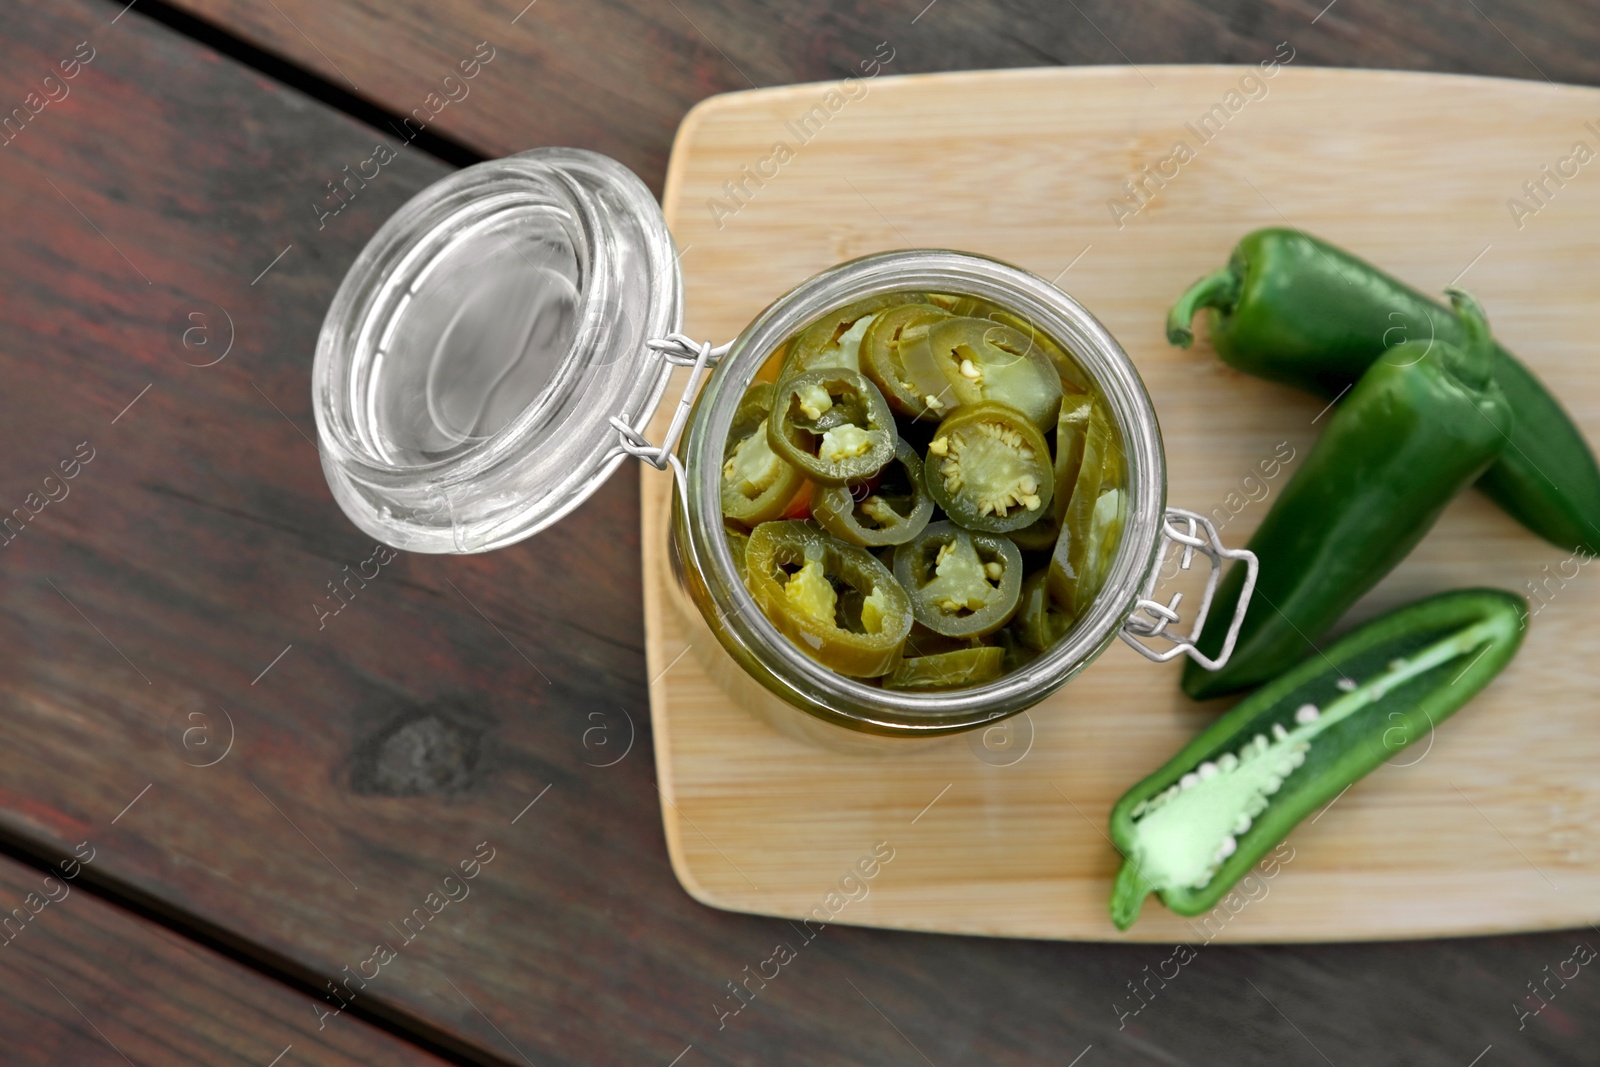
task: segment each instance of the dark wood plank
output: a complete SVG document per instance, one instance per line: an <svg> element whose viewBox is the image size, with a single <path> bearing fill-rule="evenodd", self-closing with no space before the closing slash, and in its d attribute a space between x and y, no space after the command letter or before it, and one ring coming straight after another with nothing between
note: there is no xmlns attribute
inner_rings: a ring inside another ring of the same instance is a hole
<svg viewBox="0 0 1600 1067"><path fill-rule="evenodd" d="M1136 1017L1128 988L1170 955L1147 948L1002 942L829 928L808 943L787 923L701 909L674 884L661 841L639 651L636 474L623 474L552 536L484 558L399 558L320 631L311 603L371 550L330 501L309 441L308 370L317 323L345 267L386 214L444 168L413 153L402 157L320 232L310 205L341 167L367 157L376 135L203 50L116 6L73 0L43 9L0 9L0 72L15 101L83 39L98 49L63 101L46 106L0 154L1 302L0 485L8 505L40 511L7 546L0 623L0 831L46 850L92 839L101 851L85 880L145 897L297 973L332 980L363 965L380 941L399 947L353 1004L402 1019L484 1061L583 1064L1038 1062L1149 1062L1317 1062L1295 1027L1335 1062L1464 1064L1491 1042L1508 1063L1574 1063L1600 1037L1600 981L1577 977L1519 1032L1513 1004L1573 952L1569 934L1422 945L1205 950ZM215 304L233 316L235 348L215 367L177 344L188 314ZM399 927L483 841L495 851L462 898L408 936ZM698 54L672 101L726 87L721 60ZM631 31L618 12L602 7L582 23L590 51ZM733 42L753 50L795 37L794 63L806 62L808 25L796 15L774 35ZM945 0L921 19L954 18L986 56L982 19ZM748 978L782 941L798 954L766 987ZM311 17L362 20L360 8L284 8L317 37ZM543 80L509 81L506 113L529 111ZM43 481L86 440L95 451L69 483ZM631 40L616 45L640 61L618 85L657 78ZM748 980L758 996L733 1016L728 984ZM665 148L674 113L634 149ZM138 1002L171 999L160 982L144 982ZM341 64L370 40L324 50ZM1138 27L1131 13L1102 24L1110 33ZM653 38L668 53L685 38L674 30ZM854 22L823 13L823 36ZM438 8L435 35L455 32Z"/></svg>
<svg viewBox="0 0 1600 1067"><path fill-rule="evenodd" d="M861 0L781 0L756 5L723 0L594 0L582 4L558 0L412 0L376 5L305 0L172 0L176 4L401 115L420 107L481 41L495 54L459 102L429 107L430 125L492 157L551 143L596 149L627 163L659 192L673 131L687 109L706 95L755 87L833 79L855 72L883 41L894 50L886 74L1067 64L1254 62L1270 56L1279 41L1291 40L1302 64L1450 71L1592 84L1600 81L1600 24L1581 0L1484 0L1475 4L1441 0L1399 5L1340 0L1317 18L1328 0L1236 0L1223 4L1179 0L1133 5L1101 0L1065 5L1045 0L907 0L887 5Z"/></svg>
<svg viewBox="0 0 1600 1067"><path fill-rule="evenodd" d="M428 1066L444 1062L399 1039L354 1018L319 1027L316 998L293 990L108 903L81 888L83 865L47 873L0 857L0 908L7 909L0 963L0 1037L6 1064L209 1064L358 1067L380 1064ZM79 855L95 856L93 843Z"/></svg>

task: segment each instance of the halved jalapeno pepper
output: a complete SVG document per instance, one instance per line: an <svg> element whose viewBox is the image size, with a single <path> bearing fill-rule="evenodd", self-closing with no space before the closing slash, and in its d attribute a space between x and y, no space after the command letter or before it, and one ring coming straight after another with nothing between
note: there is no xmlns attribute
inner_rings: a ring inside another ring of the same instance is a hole
<svg viewBox="0 0 1600 1067"><path fill-rule="evenodd" d="M894 457L873 481L844 486L824 486L816 488L811 503L811 514L829 533L851 544L874 547L903 544L920 534L931 519L934 505L925 483L921 459L907 443L897 440Z"/></svg>
<svg viewBox="0 0 1600 1067"><path fill-rule="evenodd" d="M978 646L926 656L903 658L884 679L885 688L907 690L937 690L957 688L984 683L999 677L1003 670L1004 649L994 646Z"/></svg>
<svg viewBox="0 0 1600 1067"><path fill-rule="evenodd" d="M926 341L929 328L941 320L951 318L950 312L932 304L905 304L877 314L864 334L860 348L861 370L880 388L894 412L916 419L940 417L941 409L949 406L948 386L933 360Z"/></svg>
<svg viewBox="0 0 1600 1067"><path fill-rule="evenodd" d="M780 382L776 390L767 429L771 450L813 480L824 485L840 485L874 475L895 456L896 426L885 399L862 374L839 368L821 368L800 373Z"/></svg>
<svg viewBox="0 0 1600 1067"><path fill-rule="evenodd" d="M768 429L774 390L771 384L758 383L748 390L736 410L725 445L721 484L721 505L724 516L747 525L753 525L779 516L802 486L804 476L789 462L773 452L770 443Z"/></svg>
<svg viewBox="0 0 1600 1067"><path fill-rule="evenodd" d="M799 373L824 367L832 367L858 371L862 370L860 354L863 337L877 314L898 306L919 303L916 296L887 294L857 302L826 315L803 330L797 337L786 354L778 377L780 381Z"/></svg>
<svg viewBox="0 0 1600 1067"><path fill-rule="evenodd" d="M942 422L929 445L924 475L934 500L955 521L970 529L992 533L1004 533L1023 528L1046 514L1054 492L1050 454L1041 432L1020 411L999 403L985 402L965 407Z"/></svg>
<svg viewBox="0 0 1600 1067"><path fill-rule="evenodd" d="M986 318L963 317L946 319L929 327L928 342L933 358L947 380L957 404L963 406L989 401L999 402L1023 412L1042 434L1055 427L1063 392L1060 376L1046 355L1028 334Z"/></svg>
<svg viewBox="0 0 1600 1067"><path fill-rule="evenodd" d="M909 597L915 620L934 632L951 637L976 637L991 633L1007 623L1017 608L1023 569L1020 551L1007 538L971 532L947 520L929 525L919 537L895 550L895 576Z"/></svg>
<svg viewBox="0 0 1600 1067"><path fill-rule="evenodd" d="M1075 618L1081 615L1098 591L1109 559L1121 532L1125 493L1113 483L1120 477L1122 461L1107 420L1098 406L1093 406L1086 425L1082 459L1049 568L1049 587L1057 602Z"/></svg>
<svg viewBox="0 0 1600 1067"><path fill-rule="evenodd" d="M886 674L899 659L913 620L909 597L886 568L864 548L844 544L809 522L780 521L760 524L752 533L746 551L746 586L767 618L796 645L822 665L843 674L867 678Z"/></svg>

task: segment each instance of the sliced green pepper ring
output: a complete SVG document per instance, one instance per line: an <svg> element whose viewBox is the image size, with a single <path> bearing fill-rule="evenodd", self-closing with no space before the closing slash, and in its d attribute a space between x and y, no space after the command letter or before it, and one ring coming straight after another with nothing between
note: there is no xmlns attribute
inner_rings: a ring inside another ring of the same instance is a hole
<svg viewBox="0 0 1600 1067"><path fill-rule="evenodd" d="M862 339L876 314L899 306L923 303L919 296L887 294L859 301L824 316L801 331L785 356L778 375L779 382L796 374L824 367L841 368L859 372L862 368L860 354Z"/></svg>
<svg viewBox="0 0 1600 1067"><path fill-rule="evenodd" d="M884 680L884 688L910 690L937 690L957 688L984 683L999 677L1003 669L1004 649L993 646L979 646L938 654L902 659Z"/></svg>
<svg viewBox="0 0 1600 1067"><path fill-rule="evenodd" d="M956 404L962 406L988 401L999 402L1023 412L1042 434L1055 427L1063 394L1061 379L1048 357L1029 335L988 318L958 317L933 324L928 331L928 344L934 360L948 382Z"/></svg>
<svg viewBox="0 0 1600 1067"><path fill-rule="evenodd" d="M946 393L948 386L933 360L927 344L928 329L937 322L951 317L949 312L933 304L905 304L876 314L863 337L860 348L861 370L880 388L893 410L912 419L937 418L950 399L941 402L938 395Z"/></svg>
<svg viewBox="0 0 1600 1067"><path fill-rule="evenodd" d="M878 547L903 544L920 534L931 519L934 505L925 483L922 463L916 452L903 441L897 439L894 457L873 481L851 485L818 487L812 498L812 515L830 533L848 543L868 547Z"/></svg>
<svg viewBox="0 0 1600 1067"><path fill-rule="evenodd" d="M750 534L735 523L724 521L724 531L737 573L743 578L746 572L746 557Z"/></svg>
<svg viewBox="0 0 1600 1067"><path fill-rule="evenodd" d="M1000 403L985 402L964 407L941 423L929 444L924 476L935 502L956 522L972 530L999 534L1018 530L1046 515L1054 493L1050 453L1041 433L1023 413Z"/></svg>
<svg viewBox="0 0 1600 1067"><path fill-rule="evenodd" d="M1047 570L1041 569L1024 579L1019 598L1019 606L1008 627L1022 647L1034 652L1043 652L1069 630L1075 620L1059 606L1050 594Z"/></svg>
<svg viewBox="0 0 1600 1067"><path fill-rule="evenodd" d="M899 660L912 623L910 599L886 567L863 548L841 543L810 522L780 521L760 524L752 533L746 551L746 586L767 618L806 654L837 673L859 677L875 677L887 673Z"/></svg>
<svg viewBox="0 0 1600 1067"><path fill-rule="evenodd" d="M721 508L724 516L749 526L778 517L800 488L804 480L800 471L771 449L768 430L774 387L768 383L757 383L747 391L735 412L725 444L721 483Z"/></svg>
<svg viewBox="0 0 1600 1067"><path fill-rule="evenodd" d="M1052 506L1044 517L1012 533L1012 539L1024 550L1052 551L1059 539L1062 520L1073 491L1083 459L1085 440L1090 414L1095 402L1092 397L1082 394L1066 394L1063 399L1056 431Z"/></svg>
<svg viewBox="0 0 1600 1067"><path fill-rule="evenodd" d="M1066 391L1083 393L1090 391L1089 379L1079 364L1066 350L1024 317L1009 311L997 310L990 313L987 317L1012 329L1027 337L1048 359L1056 371Z"/></svg>
<svg viewBox="0 0 1600 1067"><path fill-rule="evenodd" d="M820 368L798 374L777 385L767 431L773 453L797 467L804 475L823 485L839 485L873 476L894 457L897 437L893 417L883 396L862 374L839 368Z"/></svg>
<svg viewBox="0 0 1600 1067"><path fill-rule="evenodd" d="M980 637L1005 626L1017 608L1024 569L1019 549L1006 537L974 533L946 520L929 525L917 538L895 550L895 576L908 595L915 620L936 633L952 637Z"/></svg>
<svg viewBox="0 0 1600 1067"><path fill-rule="evenodd" d="M1098 405L1092 408L1086 425L1083 450L1079 472L1062 519L1062 527L1048 570L1050 591L1060 606L1074 617L1080 617L1098 591L1113 548L1120 537L1125 494L1115 485L1123 465L1107 420Z"/></svg>
<svg viewBox="0 0 1600 1067"><path fill-rule="evenodd" d="M926 297L928 301L940 307L957 316L969 316L977 314L983 309L984 305L983 301L975 297L943 293L927 293Z"/></svg>

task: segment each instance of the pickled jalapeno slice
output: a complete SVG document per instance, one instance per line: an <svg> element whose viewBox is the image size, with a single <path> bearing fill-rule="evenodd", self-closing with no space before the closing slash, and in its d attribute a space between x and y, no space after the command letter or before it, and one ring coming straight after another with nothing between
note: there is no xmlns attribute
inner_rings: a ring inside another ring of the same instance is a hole
<svg viewBox="0 0 1600 1067"><path fill-rule="evenodd" d="M840 485L872 476L894 457L897 437L893 416L881 394L862 374L838 368L821 368L801 373L778 383L767 428L771 450L811 479L824 485Z"/></svg>
<svg viewBox="0 0 1600 1067"><path fill-rule="evenodd" d="M825 367L841 368L856 371L862 370L860 352L863 338L877 314L898 306L920 302L917 297L885 295L857 302L827 315L810 325L799 334L786 355L778 376L780 381L799 373Z"/></svg>
<svg viewBox="0 0 1600 1067"><path fill-rule="evenodd" d="M927 340L933 357L948 382L957 405L964 406L987 401L1002 403L1024 413L1041 434L1055 427L1063 393L1061 379L1048 358L1028 334L987 318L954 317L930 326Z"/></svg>
<svg viewBox="0 0 1600 1067"><path fill-rule="evenodd" d="M993 632L1008 623L1018 605L1023 567L1020 551L1007 538L968 531L947 520L929 525L917 538L896 550L894 572L909 599L915 620L936 633L952 637L979 637Z"/></svg>
<svg viewBox="0 0 1600 1067"><path fill-rule="evenodd" d="M771 384L759 383L748 390L736 410L725 445L721 484L721 508L724 516L747 525L753 525L779 516L802 486L804 477L791 463L774 453L770 445L768 427L774 390Z"/></svg>
<svg viewBox="0 0 1600 1067"><path fill-rule="evenodd" d="M1059 538L1061 522L1072 494L1083 458L1085 440L1090 412L1094 405L1092 397L1080 394L1065 394L1057 424L1053 470L1053 499L1047 514L1035 522L1012 533L1012 540L1025 550L1052 551Z"/></svg>
<svg viewBox="0 0 1600 1067"><path fill-rule="evenodd" d="M963 408L940 424L929 444L924 476L935 502L956 522L970 529L990 533L1004 533L1022 528L1046 515L1054 493L1050 453L1041 433L1020 411L999 403L985 402Z"/></svg>
<svg viewBox="0 0 1600 1067"><path fill-rule="evenodd" d="M822 486L815 490L811 505L812 516L831 534L851 544L869 547L898 545L909 541L921 533L931 519L934 505L925 483L922 463L915 451L903 441L897 440L894 457L872 481L843 486Z"/></svg>
<svg viewBox="0 0 1600 1067"><path fill-rule="evenodd" d="M985 317L1012 328L1028 338L1042 352L1055 368L1065 390L1072 392L1085 393L1090 391L1089 380L1079 365L1063 348L1024 317L1005 310L995 310Z"/></svg>
<svg viewBox="0 0 1600 1067"><path fill-rule="evenodd" d="M1005 651L999 647L978 646L938 654L902 659L884 680L885 688L905 690L936 690L957 688L992 681L1002 673Z"/></svg>
<svg viewBox="0 0 1600 1067"><path fill-rule="evenodd" d="M910 599L886 567L863 548L845 544L809 522L777 521L760 524L752 533L746 551L746 586L767 618L805 653L832 670L855 677L876 677L887 673L899 659L912 623Z"/></svg>
<svg viewBox="0 0 1600 1067"><path fill-rule="evenodd" d="M941 293L927 293L926 297L928 301L958 316L971 316L979 314L983 309L983 301L975 297Z"/></svg>
<svg viewBox="0 0 1600 1067"><path fill-rule="evenodd" d="M1085 429L1082 458L1069 501L1062 518L1062 527L1049 567L1049 587L1058 604L1075 618L1081 616L1099 589L1111 552L1120 536L1125 494L1113 484L1121 477L1122 461L1103 411L1096 405L1091 408Z"/></svg>
<svg viewBox="0 0 1600 1067"><path fill-rule="evenodd" d="M735 566L736 571L742 579L746 572L746 556L749 539L749 533L734 523L724 521L724 531Z"/></svg>
<svg viewBox="0 0 1600 1067"><path fill-rule="evenodd" d="M933 359L926 340L929 328L940 320L950 318L950 313L933 304L905 304L877 314L864 334L860 349L861 371L878 386L895 413L918 419L938 419L948 400L940 401L940 394L947 394L948 386Z"/></svg>
<svg viewBox="0 0 1600 1067"><path fill-rule="evenodd" d="M1007 628L1022 647L1033 652L1043 652L1071 628L1074 618L1060 607L1048 590L1048 570L1041 569L1023 579L1018 608Z"/></svg>
<svg viewBox="0 0 1600 1067"><path fill-rule="evenodd" d="M772 349L736 414L723 459L723 523L734 564L762 611L787 638L822 665L878 688L931 694L981 685L1026 666L1063 638L1097 594L1121 539L1128 503L1124 460L1104 398L1071 352L1021 314L978 296L922 290L875 295L819 317Z"/></svg>

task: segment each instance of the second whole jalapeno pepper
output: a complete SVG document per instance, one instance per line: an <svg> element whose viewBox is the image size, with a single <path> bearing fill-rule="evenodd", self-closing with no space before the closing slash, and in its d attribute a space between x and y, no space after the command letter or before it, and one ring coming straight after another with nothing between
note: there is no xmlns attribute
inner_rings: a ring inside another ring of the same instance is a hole
<svg viewBox="0 0 1600 1067"><path fill-rule="evenodd" d="M1403 340L1461 344L1471 329L1459 315L1343 249L1295 230L1271 228L1248 233L1237 245L1226 267L1197 281L1172 307L1166 330L1171 343L1185 348L1192 344L1191 319L1209 308L1211 345L1226 363L1249 374L1294 385L1331 400L1341 394L1390 346ZM1479 478L1477 486L1532 532L1564 548L1600 552L1600 465L1570 416L1524 364L1502 346L1494 345L1494 375L1514 415L1509 445Z"/></svg>
<svg viewBox="0 0 1600 1067"><path fill-rule="evenodd" d="M1363 374L1249 542L1260 566L1252 607L1241 627L1230 659L1220 671L1208 671L1195 661L1185 664L1183 688L1199 700L1254 685L1278 674L1312 650L1317 639L1420 542L1449 501L1483 472L1504 448L1514 415L1492 375L1495 356L1482 310L1468 294L1452 290L1451 297L1468 330L1464 344L1409 342L1394 347ZM1242 586L1245 571L1237 564L1224 579L1196 646L1205 656L1218 656Z"/></svg>

